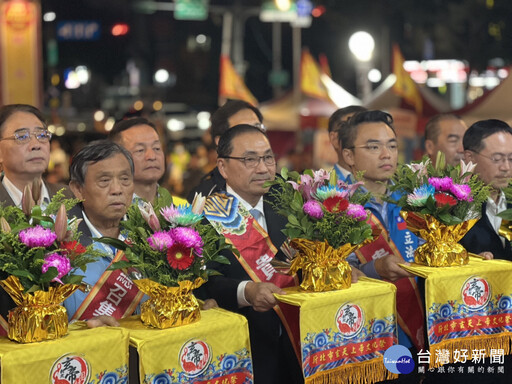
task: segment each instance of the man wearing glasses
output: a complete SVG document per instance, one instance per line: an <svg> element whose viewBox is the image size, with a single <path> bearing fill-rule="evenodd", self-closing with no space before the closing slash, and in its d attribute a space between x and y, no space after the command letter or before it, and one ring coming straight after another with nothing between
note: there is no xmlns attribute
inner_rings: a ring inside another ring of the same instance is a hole
<svg viewBox="0 0 512 384"><path fill-rule="evenodd" d="M409 348L415 347L419 350L424 347L423 336L423 309L417 285L413 275L401 268L399 264L414 261L414 251L418 245L418 239L406 227L405 223L399 214L401 208L385 201L384 197L391 195L387 188L397 167L398 146L392 118L389 114L377 110L358 113L351 117L348 123L340 132L340 141L342 145L344 159L354 176L363 171L364 188L372 194L372 198L365 206L371 213L371 226L381 231L381 235L371 243L361 248L348 258L349 264L359 269L369 277L390 280L397 286L397 309L399 316L399 343ZM395 193L390 197L397 201L400 196Z"/></svg>
<svg viewBox="0 0 512 384"><path fill-rule="evenodd" d="M0 185L0 202L9 205L21 206L22 192L26 185L30 185L36 180L42 180L42 175L48 167L50 150L51 133L48 131L41 112L33 106L21 104L5 105L0 108L0 161L3 171L3 175ZM48 202L54 194L62 188L66 188L65 193L66 197L72 197L71 193L64 185L60 185L41 182L40 203Z"/></svg>
<svg viewBox="0 0 512 384"><path fill-rule="evenodd" d="M220 138L217 151L218 155L217 163L220 174L226 181L226 191L209 196L205 205L205 216L219 233L226 237L240 253L240 258L231 253L224 254L231 263L213 266L223 275L211 276L205 286L207 297L215 298L220 307L237 312L245 316L248 320L255 384L300 383L304 381L289 337L283 324L284 319L273 294L285 292L281 289L296 284L291 276L279 274L269 262L275 257L283 261L284 255L279 249L287 237L280 231L286 225L286 218L278 215L264 199L269 189L264 184L275 179L276 165L274 155L267 137L260 129L251 125L243 124L227 130Z"/></svg>
<svg viewBox="0 0 512 384"><path fill-rule="evenodd" d="M237 124L248 124L265 131L265 127L262 123L263 117L260 111L255 107L246 101L234 99L230 99L213 113L211 117L211 126L210 131L212 139L212 143L217 147L221 135ZM196 192L200 192L203 196L207 196L208 194L224 190L226 185L225 180L219 172L219 168L215 168L203 177L198 185L193 188L186 199L191 203L193 200Z"/></svg>
<svg viewBox="0 0 512 384"><path fill-rule="evenodd" d="M470 161L476 164L474 172L479 175L480 179L492 188L487 202L482 205L481 218L460 242L467 250L477 254L486 251L492 252L494 258L512 260L511 244L507 239L499 234L502 219L497 214L512 206L507 205L505 195L502 189L508 186L512 178L512 128L503 121L493 119L476 122L468 129L463 138L464 152L466 164Z"/></svg>

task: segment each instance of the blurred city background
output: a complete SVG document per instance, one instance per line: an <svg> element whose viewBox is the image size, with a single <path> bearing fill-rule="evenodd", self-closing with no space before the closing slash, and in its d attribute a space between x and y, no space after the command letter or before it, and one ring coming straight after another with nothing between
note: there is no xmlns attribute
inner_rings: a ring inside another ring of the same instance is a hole
<svg viewBox="0 0 512 384"><path fill-rule="evenodd" d="M417 160L423 153L422 135L425 122L434 114L452 111L462 116L468 124L480 119L496 118L512 122L509 100L512 95L512 78L508 78L512 52L512 2L505 0L362 0L354 1L332 0L0 0L0 103L32 103L44 112L54 136L49 176L51 181L66 181L68 159L81 144L106 135L117 120L131 116L143 115L156 123L167 145L168 172L164 183L179 195L184 195L215 163L215 153L208 134L210 114L229 97L249 100L261 109L271 142L281 166L298 169L331 165L337 159L328 142L327 119L338 108L353 104L389 111L393 115L400 140L401 161Z"/></svg>

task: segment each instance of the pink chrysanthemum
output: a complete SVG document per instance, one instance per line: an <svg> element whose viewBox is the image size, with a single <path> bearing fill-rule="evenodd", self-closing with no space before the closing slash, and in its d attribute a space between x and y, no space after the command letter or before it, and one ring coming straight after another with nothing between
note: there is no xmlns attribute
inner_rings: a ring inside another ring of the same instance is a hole
<svg viewBox="0 0 512 384"><path fill-rule="evenodd" d="M171 247L174 243L174 241L172 237L168 232L164 232L160 231L161 232L156 232L151 236L147 239L149 245L154 249L159 251L163 251L166 250Z"/></svg>
<svg viewBox="0 0 512 384"><path fill-rule="evenodd" d="M175 242L189 248L193 248L197 256L202 256L203 241L200 235L195 229L187 227L178 227L171 230L170 232Z"/></svg>
<svg viewBox="0 0 512 384"><path fill-rule="evenodd" d="M54 243L57 237L57 235L49 229L46 229L39 225L20 231L19 234L20 241L29 247L47 247Z"/></svg>
<svg viewBox="0 0 512 384"><path fill-rule="evenodd" d="M439 177L432 177L428 179L428 181L430 185L434 186L436 191L446 191L444 192L450 191L450 189L453 184L453 180L449 177L437 178Z"/></svg>
<svg viewBox="0 0 512 384"><path fill-rule="evenodd" d="M163 208L161 208L160 212L165 219L166 220L171 223L172 223L176 220L174 219L180 215L180 213L177 207L172 204L170 205L172 206L167 206Z"/></svg>
<svg viewBox="0 0 512 384"><path fill-rule="evenodd" d="M367 217L367 213L363 206L362 206L358 204L349 204L349 205L346 212L348 216L353 218L359 221L365 221Z"/></svg>
<svg viewBox="0 0 512 384"><path fill-rule="evenodd" d="M324 215L321 204L315 200L311 200L311 201L306 202L303 207L303 211L308 215L313 218L317 219L321 219Z"/></svg>
<svg viewBox="0 0 512 384"><path fill-rule="evenodd" d="M54 267L58 270L58 275L51 281L56 281L63 285L61 278L66 275L71 271L71 264L68 258L57 253L53 253L44 258L44 262L42 266L42 273L46 273L50 267Z"/></svg>
<svg viewBox="0 0 512 384"><path fill-rule="evenodd" d="M458 200L463 201L472 201L471 193L471 189L469 185L463 184L453 184L450 189L450 191Z"/></svg>

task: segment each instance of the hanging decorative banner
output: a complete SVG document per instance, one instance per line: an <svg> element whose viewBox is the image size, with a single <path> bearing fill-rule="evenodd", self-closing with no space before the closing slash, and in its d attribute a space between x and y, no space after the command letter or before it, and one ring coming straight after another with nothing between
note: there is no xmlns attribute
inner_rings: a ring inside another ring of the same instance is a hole
<svg viewBox="0 0 512 384"><path fill-rule="evenodd" d="M120 383L128 381L128 354L129 338L127 330L117 327L104 327L89 329L79 329L70 324L70 332L65 338L37 343L25 344L16 343L4 338L0 339L1 383L24 383L79 384Z"/></svg>
<svg viewBox="0 0 512 384"><path fill-rule="evenodd" d="M160 329L150 328L144 325L137 316L120 320L122 326L128 328L130 333L130 342L137 350L139 357L140 382L149 384L193 382L197 384L233 383L242 384L248 384L253 382L252 364L247 320L243 316L217 308L201 312L201 320L194 323L174 328Z"/></svg>
<svg viewBox="0 0 512 384"><path fill-rule="evenodd" d="M505 354L510 354L510 343L512 339L512 282L510 278L512 271L512 263L505 260L484 260L471 256L467 265L457 267L437 268L412 264L408 266L401 265L404 269L425 279L426 324L428 331L428 339L430 347L430 367L437 367L449 362L453 362L454 351L459 349L474 350L472 349L485 350L487 356L491 356L491 349L498 350L503 350ZM451 359L439 359L440 354Z"/></svg>
<svg viewBox="0 0 512 384"><path fill-rule="evenodd" d="M386 350L397 342L396 329L395 295L396 287L389 283L367 278L362 278L348 289L328 292L302 292L298 287L286 288L287 295L276 295L282 306L290 306L297 311L285 311L286 315L299 317L298 337L294 342L300 345L303 372L306 384L339 382L352 383L372 383L398 377L386 369L383 362L383 355ZM289 322L297 323L297 320Z"/></svg>

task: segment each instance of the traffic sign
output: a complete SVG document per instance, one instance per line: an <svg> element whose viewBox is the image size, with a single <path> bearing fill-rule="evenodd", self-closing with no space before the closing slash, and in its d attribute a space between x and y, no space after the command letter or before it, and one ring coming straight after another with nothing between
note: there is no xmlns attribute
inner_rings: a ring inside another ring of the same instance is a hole
<svg viewBox="0 0 512 384"><path fill-rule="evenodd" d="M208 0L176 0L175 5L174 18L178 20L206 20L208 17Z"/></svg>

